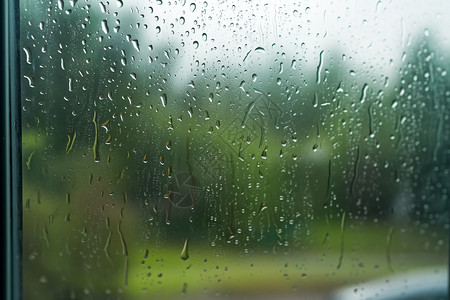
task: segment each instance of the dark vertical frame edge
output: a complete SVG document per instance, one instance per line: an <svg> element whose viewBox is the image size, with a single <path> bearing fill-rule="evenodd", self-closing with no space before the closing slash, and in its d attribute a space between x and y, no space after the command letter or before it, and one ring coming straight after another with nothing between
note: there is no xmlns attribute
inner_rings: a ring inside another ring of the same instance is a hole
<svg viewBox="0 0 450 300"><path fill-rule="evenodd" d="M14 0L10 0L9 13L10 34L9 41L10 92L11 118L11 174L12 189L11 195L12 233L12 299L17 300L22 298L22 204L22 132L21 127L22 123L21 118L20 59L20 9L20 1Z"/></svg>
<svg viewBox="0 0 450 300"><path fill-rule="evenodd" d="M2 145L1 150L3 178L2 182L3 204L3 230L2 235L4 251L3 259L4 281L3 298L17 300L22 298L21 282L22 238L22 220L21 155L21 120L20 79L19 14L19 1L11 0L5 0L1 5L1 13L3 17L2 44L2 89L3 93L2 108L3 115L2 126Z"/></svg>
<svg viewBox="0 0 450 300"><path fill-rule="evenodd" d="M2 210L3 218L1 234L3 248L2 250L3 254L1 262L1 267L3 272L2 291L2 295L4 299L10 299L10 247L9 249L10 241L9 202L10 202L9 183L8 153L9 145L9 106L8 102L9 96L9 92L7 88L9 86L8 75L7 51L8 43L7 39L8 35L7 1L3 1L0 6L0 11L2 18L2 33L1 52L0 56L2 60L0 65L2 66L1 85L0 89L3 93L1 102L2 106L0 111L3 112L1 126L1 145L0 149L1 157L1 163L2 177L0 190L2 193Z"/></svg>

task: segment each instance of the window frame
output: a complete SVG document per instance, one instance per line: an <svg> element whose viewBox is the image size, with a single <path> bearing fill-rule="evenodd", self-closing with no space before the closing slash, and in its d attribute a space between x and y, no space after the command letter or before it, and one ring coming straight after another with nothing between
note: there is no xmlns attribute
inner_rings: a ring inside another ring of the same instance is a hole
<svg viewBox="0 0 450 300"><path fill-rule="evenodd" d="M2 293L4 299L21 299L22 247L22 213L21 154L21 141L20 76L20 53L19 24L20 20L19 11L19 1L6 0L1 3L0 12L2 16L2 45L1 49L2 65L2 78L1 82L3 94L2 101L2 121L0 126L2 135L1 158L3 177L1 189L3 198L2 210L3 214L2 231L3 251L2 266L4 277Z"/></svg>

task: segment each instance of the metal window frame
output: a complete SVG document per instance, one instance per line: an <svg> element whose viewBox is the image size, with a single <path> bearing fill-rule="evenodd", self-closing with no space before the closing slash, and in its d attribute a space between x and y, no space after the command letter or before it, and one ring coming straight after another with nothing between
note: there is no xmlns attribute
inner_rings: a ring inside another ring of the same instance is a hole
<svg viewBox="0 0 450 300"><path fill-rule="evenodd" d="M22 299L21 281L22 239L22 218L21 149L20 68L19 9L19 1L5 0L0 6L2 21L2 45L1 49L2 65L2 72L1 89L3 93L2 102L1 141L1 166L3 178L1 187L3 202L2 212L3 216L2 230L3 252L2 267L4 276L2 293L4 299Z"/></svg>

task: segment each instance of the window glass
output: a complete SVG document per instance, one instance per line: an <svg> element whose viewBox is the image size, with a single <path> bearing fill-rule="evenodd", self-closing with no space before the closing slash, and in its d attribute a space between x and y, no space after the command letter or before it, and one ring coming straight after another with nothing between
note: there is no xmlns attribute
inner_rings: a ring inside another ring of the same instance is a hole
<svg viewBox="0 0 450 300"><path fill-rule="evenodd" d="M311 299L364 299L389 292L415 297L422 294L447 298L448 264L450 154L449 3L445 1L348 1L333 3L314 1L81 1L20 1L20 52L23 164L23 299L135 299L264 298L301 297Z"/></svg>

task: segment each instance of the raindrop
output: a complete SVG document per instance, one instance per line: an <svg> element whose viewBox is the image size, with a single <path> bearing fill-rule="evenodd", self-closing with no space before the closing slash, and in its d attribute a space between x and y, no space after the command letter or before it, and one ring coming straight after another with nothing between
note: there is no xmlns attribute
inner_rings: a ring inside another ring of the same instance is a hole
<svg viewBox="0 0 450 300"><path fill-rule="evenodd" d="M24 75L24 78L28 80L29 87L33 88L35 87L34 82L34 80L32 76Z"/></svg>
<svg viewBox="0 0 450 300"><path fill-rule="evenodd" d="M365 83L362 90L360 101L360 103L364 103L366 99L367 95L368 85L369 84Z"/></svg>
<svg viewBox="0 0 450 300"><path fill-rule="evenodd" d="M133 46L139 53L140 49L138 40L133 40L132 43Z"/></svg>
<svg viewBox="0 0 450 300"><path fill-rule="evenodd" d="M266 203L262 202L259 208L258 215L262 212L268 208L266 207L268 207Z"/></svg>
<svg viewBox="0 0 450 300"><path fill-rule="evenodd" d="M293 69L296 69L296 60L294 60L296 59L292 60L291 64L291 68Z"/></svg>
<svg viewBox="0 0 450 300"><path fill-rule="evenodd" d="M186 238L182 251L180 255L180 258L185 261L189 258L188 251L188 239Z"/></svg>
<svg viewBox="0 0 450 300"><path fill-rule="evenodd" d="M26 62L27 64L31 64L31 52L29 48L25 47L23 49L25 53L26 57Z"/></svg>
<svg viewBox="0 0 450 300"><path fill-rule="evenodd" d="M265 49L262 47L256 47L254 51L258 53L265 53Z"/></svg>
<svg viewBox="0 0 450 300"><path fill-rule="evenodd" d="M198 41L194 41L193 44L195 49L196 49L200 46L199 45Z"/></svg>
<svg viewBox="0 0 450 300"><path fill-rule="evenodd" d="M58 0L58 8L61 10L65 9L64 8L64 1L62 0Z"/></svg>
<svg viewBox="0 0 450 300"><path fill-rule="evenodd" d="M122 0L118 0L116 1L117 7L121 8L123 5L123 1Z"/></svg>
<svg viewBox="0 0 450 300"><path fill-rule="evenodd" d="M105 4L104 4L101 2L99 3L100 7L102 13L106 13L106 8Z"/></svg>
<svg viewBox="0 0 450 300"><path fill-rule="evenodd" d="M318 105L318 98L317 93L314 93L313 103L313 107L317 107Z"/></svg>
<svg viewBox="0 0 450 300"><path fill-rule="evenodd" d="M195 3L191 3L190 6L191 12L194 12L196 8L196 4Z"/></svg>
<svg viewBox="0 0 450 300"><path fill-rule="evenodd" d="M109 30L108 23L107 25L107 20L105 19L106 20L102 20L101 23L101 27L104 33L107 34L108 34Z"/></svg>
<svg viewBox="0 0 450 300"><path fill-rule="evenodd" d="M167 102L167 96L165 93L160 96L161 102L164 108L165 106L166 108Z"/></svg>
<svg viewBox="0 0 450 300"><path fill-rule="evenodd" d="M245 87L245 81L241 81L240 85L239 86L240 89L245 92L244 85Z"/></svg>
<svg viewBox="0 0 450 300"><path fill-rule="evenodd" d="M394 108L396 108L398 105L398 103L395 99L392 103L391 107Z"/></svg>
<svg viewBox="0 0 450 300"><path fill-rule="evenodd" d="M207 41L207 34L205 33L203 33L202 36L203 41Z"/></svg>
<svg viewBox="0 0 450 300"><path fill-rule="evenodd" d="M267 157L267 146L266 146L261 155L261 157L262 159L266 159Z"/></svg>
<svg viewBox="0 0 450 300"><path fill-rule="evenodd" d="M323 49L320 53L319 59L319 63L317 67L316 76L316 82L318 85L321 81L321 75L323 64L323 55L324 51Z"/></svg>

